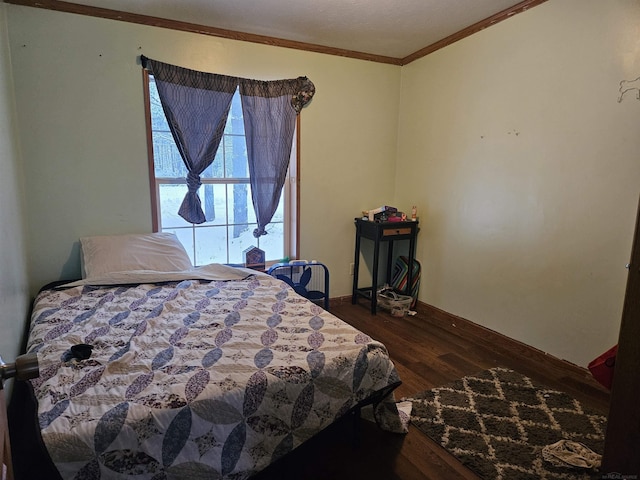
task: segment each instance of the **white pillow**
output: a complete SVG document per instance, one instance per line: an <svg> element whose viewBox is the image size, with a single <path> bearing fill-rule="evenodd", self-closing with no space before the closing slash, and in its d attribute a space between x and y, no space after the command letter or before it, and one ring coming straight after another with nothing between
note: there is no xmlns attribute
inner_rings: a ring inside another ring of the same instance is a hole
<svg viewBox="0 0 640 480"><path fill-rule="evenodd" d="M136 270L149 270L163 272L172 272L192 269L193 266L184 247L173 233L161 232L157 233L80 237L81 253L83 267L82 278L92 278L109 273Z"/></svg>

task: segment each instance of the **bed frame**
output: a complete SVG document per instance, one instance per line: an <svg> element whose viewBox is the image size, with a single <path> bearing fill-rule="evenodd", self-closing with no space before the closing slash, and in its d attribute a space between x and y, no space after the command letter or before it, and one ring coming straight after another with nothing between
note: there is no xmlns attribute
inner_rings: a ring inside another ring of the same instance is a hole
<svg viewBox="0 0 640 480"><path fill-rule="evenodd" d="M63 480L55 466L48 453L40 431L38 419L38 406L32 385L28 382L15 382L9 407L9 426L11 434L14 472L16 480L31 480L36 479ZM353 445L359 445L359 428L362 408L379 405L383 400L389 397L402 382L398 380L376 391L353 406L335 422L351 416L353 423ZM58 287L67 282L60 281L51 283L43 287L40 292ZM26 351L27 339L30 328L30 321L25 327L24 341L22 352ZM293 454L294 450L277 461L286 461L287 456Z"/></svg>

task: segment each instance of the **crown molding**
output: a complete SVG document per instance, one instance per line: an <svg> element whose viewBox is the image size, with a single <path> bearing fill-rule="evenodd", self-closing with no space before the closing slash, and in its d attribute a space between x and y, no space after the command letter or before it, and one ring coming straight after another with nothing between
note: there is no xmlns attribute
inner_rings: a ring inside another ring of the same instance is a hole
<svg viewBox="0 0 640 480"><path fill-rule="evenodd" d="M458 41L497 23L540 4L548 0L525 0L488 18L474 24L456 33L403 58L390 57L302 42L248 33L156 17L97 7L90 6L59 0L4 0L4 3L26 6L120 21L145 25L235 40L300 50L400 66L405 65Z"/></svg>
<svg viewBox="0 0 640 480"><path fill-rule="evenodd" d="M465 38L520 13L524 12L547 1L548 0L526 0L493 15L445 38L413 53L402 59L401 65L405 65Z"/></svg>

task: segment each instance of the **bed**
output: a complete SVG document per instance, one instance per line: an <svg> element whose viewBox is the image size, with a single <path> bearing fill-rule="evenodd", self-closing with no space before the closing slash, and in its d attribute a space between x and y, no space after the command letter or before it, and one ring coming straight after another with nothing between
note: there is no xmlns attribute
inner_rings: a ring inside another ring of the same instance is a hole
<svg viewBox="0 0 640 480"><path fill-rule="evenodd" d="M384 346L293 291L286 283L257 271L223 265L193 266L173 234L153 234L81 238L83 280L41 290L34 303L26 352L37 352L41 375L31 381L42 441L62 480L123 479L245 479L265 468L349 412L370 404L379 427L404 434L407 427L394 402L393 391L401 382Z"/></svg>

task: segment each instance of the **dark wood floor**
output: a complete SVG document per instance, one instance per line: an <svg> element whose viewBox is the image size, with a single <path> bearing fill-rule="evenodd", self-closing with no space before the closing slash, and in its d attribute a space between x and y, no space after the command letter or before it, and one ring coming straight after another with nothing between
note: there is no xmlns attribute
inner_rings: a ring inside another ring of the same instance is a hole
<svg viewBox="0 0 640 480"><path fill-rule="evenodd" d="M397 318L381 312L372 317L363 300L361 305L353 305L344 299L332 303L332 313L386 345L403 382L396 392L396 400L499 365L516 370L545 385L570 393L587 405L597 409L606 415L608 411L609 396L607 391L593 380L586 370L550 357L520 344L482 330L460 319L453 319L445 314L419 305L417 315ZM380 431L375 425L365 420L358 421L359 434L355 437L352 419L347 418L333 425L298 448L288 456L254 477L257 480L288 479L303 480L350 479L455 480L459 479L478 480L478 477L464 467L438 445L412 426L406 436Z"/></svg>

